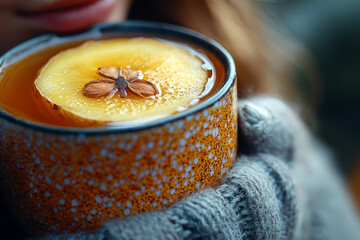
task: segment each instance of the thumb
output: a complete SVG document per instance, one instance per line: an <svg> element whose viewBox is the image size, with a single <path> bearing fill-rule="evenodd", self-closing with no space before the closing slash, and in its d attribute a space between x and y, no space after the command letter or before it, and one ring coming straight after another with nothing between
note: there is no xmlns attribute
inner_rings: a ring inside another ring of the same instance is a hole
<svg viewBox="0 0 360 240"><path fill-rule="evenodd" d="M300 119L290 107L280 100L272 97L262 96L258 96L238 101L239 123L238 121L239 129L239 154L246 154L267 153L281 158L287 161L293 161L294 155L294 151L297 141L305 131L305 130Z"/></svg>

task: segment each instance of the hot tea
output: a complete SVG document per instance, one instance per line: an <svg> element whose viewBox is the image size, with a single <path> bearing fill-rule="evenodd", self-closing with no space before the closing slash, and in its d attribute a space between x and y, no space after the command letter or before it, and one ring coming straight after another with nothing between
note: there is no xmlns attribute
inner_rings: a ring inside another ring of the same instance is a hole
<svg viewBox="0 0 360 240"><path fill-rule="evenodd" d="M107 24L96 26L79 35L67 36L46 35L21 44L0 58L0 176L1 190L10 207L24 227L36 234L92 231L111 219L157 210L162 210L194 192L216 185L229 169L236 158L237 143L236 78L234 62L229 54L219 44L197 33L178 27L152 23L126 22L119 24ZM118 53L130 50L136 58ZM99 50L100 55L91 55ZM106 57L101 56L105 49Z"/></svg>
<svg viewBox="0 0 360 240"><path fill-rule="evenodd" d="M0 107L11 114L27 120L45 124L61 126L76 127L131 125L165 117L186 110L211 96L222 84L224 77L224 67L211 53L200 48L169 40L152 38L118 38L118 39L90 41L62 45L46 49L8 67L3 72L3 76L0 82ZM120 71L132 75L133 79L125 79L124 84L129 85L127 89L120 90L115 83ZM118 71L116 77L106 76L98 68L111 67L113 71ZM100 92L93 92L91 96L86 96L86 91L95 89ZM139 89L145 89L150 88L150 92L139 93ZM102 95L98 94L105 91Z"/></svg>

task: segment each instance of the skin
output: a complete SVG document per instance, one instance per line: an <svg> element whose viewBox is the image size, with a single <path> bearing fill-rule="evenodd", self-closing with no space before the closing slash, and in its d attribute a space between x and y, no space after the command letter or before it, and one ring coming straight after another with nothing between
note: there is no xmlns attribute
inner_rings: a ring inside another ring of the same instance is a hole
<svg viewBox="0 0 360 240"><path fill-rule="evenodd" d="M11 48L22 42L39 35L49 32L41 26L33 23L31 23L22 17L23 14L37 14L40 12L45 12L54 11L59 9L70 8L83 4L92 3L97 0L10 0L0 0L0 28L2 32L0 40L0 55ZM113 22L125 20L130 7L131 0L116 0L115 4L112 8L110 15L106 18L101 20L103 22ZM83 28L88 27L84 24ZM74 30L80 30L79 28Z"/></svg>

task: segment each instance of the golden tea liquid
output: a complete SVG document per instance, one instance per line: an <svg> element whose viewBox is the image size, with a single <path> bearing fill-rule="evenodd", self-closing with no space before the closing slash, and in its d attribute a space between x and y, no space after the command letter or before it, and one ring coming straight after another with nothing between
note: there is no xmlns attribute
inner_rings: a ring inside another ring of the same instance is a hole
<svg viewBox="0 0 360 240"><path fill-rule="evenodd" d="M78 41L64 44L48 48L43 50L9 66L3 70L2 77L0 81L0 107L10 114L29 121L50 125L69 127L89 127L102 125L106 125L110 126L120 124L129 124L129 121L119 122L96 123L83 121L74 121L74 118L66 118L52 109L50 105L44 106L50 109L45 109L39 98L34 86L34 82L42 68L51 58L60 52L83 44L86 41ZM203 66L208 72L208 81L201 93L192 100L190 104L180 107L175 111L148 118L135 119L135 121L145 122L164 117L186 110L206 99L217 91L222 85L224 77L224 67L217 58L205 50L193 45L190 46L186 44L163 39L163 41L173 44L179 45L186 50L200 58L203 62ZM197 86L188 86L189 91L190 89ZM50 114L45 110L49 110Z"/></svg>

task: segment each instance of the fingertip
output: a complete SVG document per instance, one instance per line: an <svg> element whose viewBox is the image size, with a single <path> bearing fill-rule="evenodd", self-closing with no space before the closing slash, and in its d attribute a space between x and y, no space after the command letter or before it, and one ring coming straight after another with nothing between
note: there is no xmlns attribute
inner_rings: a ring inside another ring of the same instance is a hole
<svg viewBox="0 0 360 240"><path fill-rule="evenodd" d="M257 105L250 102L249 102L240 108L240 116L241 116L243 120L242 121L246 122L250 125L254 125L260 122L265 119L268 115L268 114L267 110Z"/></svg>

